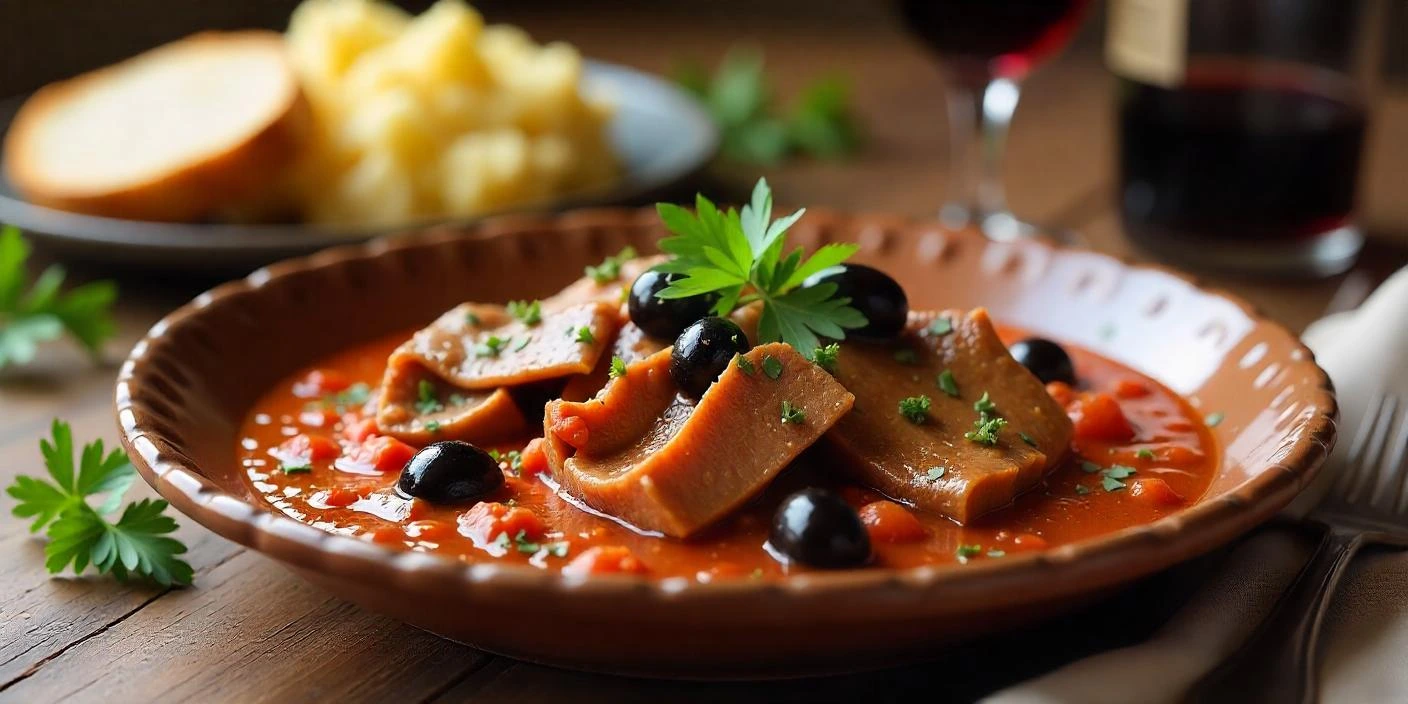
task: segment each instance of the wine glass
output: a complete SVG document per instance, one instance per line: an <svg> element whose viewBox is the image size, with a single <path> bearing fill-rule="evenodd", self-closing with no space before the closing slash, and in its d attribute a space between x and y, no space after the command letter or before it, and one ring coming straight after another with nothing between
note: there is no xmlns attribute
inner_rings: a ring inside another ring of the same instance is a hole
<svg viewBox="0 0 1408 704"><path fill-rule="evenodd" d="M1008 208L999 170L1010 123L1020 97L1021 83L1036 65L1064 48L1083 16L1089 0L900 0L900 10L909 29L944 60L950 83L947 95L950 130L950 199L940 212L943 221L957 225L975 224L989 239L1004 240L1043 236L1058 240L1068 240L1068 235L1020 220Z"/></svg>

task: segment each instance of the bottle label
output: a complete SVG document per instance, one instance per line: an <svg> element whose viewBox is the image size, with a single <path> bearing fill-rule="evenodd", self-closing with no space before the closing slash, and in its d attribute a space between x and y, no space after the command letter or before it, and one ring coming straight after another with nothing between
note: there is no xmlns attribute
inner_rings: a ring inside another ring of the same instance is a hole
<svg viewBox="0 0 1408 704"><path fill-rule="evenodd" d="M1109 5L1109 21L1106 40L1106 62L1112 72L1137 81L1167 87L1177 86L1182 81L1186 64L1186 49L1188 0L1112 0Z"/></svg>

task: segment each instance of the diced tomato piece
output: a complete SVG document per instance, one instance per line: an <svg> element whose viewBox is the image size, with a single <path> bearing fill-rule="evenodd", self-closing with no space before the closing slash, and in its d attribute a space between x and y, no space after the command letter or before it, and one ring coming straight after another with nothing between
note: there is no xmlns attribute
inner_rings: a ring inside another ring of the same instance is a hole
<svg viewBox="0 0 1408 704"><path fill-rule="evenodd" d="M551 430L556 437L575 448L580 449L587 445L589 438L589 429L585 420L578 416L565 416L554 421Z"/></svg>
<svg viewBox="0 0 1408 704"><path fill-rule="evenodd" d="M887 543L900 543L921 540L926 537L927 532L917 518L905 508L892 501L884 500L870 503L862 507L858 513L869 534L872 541Z"/></svg>
<svg viewBox="0 0 1408 704"><path fill-rule="evenodd" d="M1108 394L1099 393L1081 396L1067 409L1075 427L1075 433L1078 438L1117 442L1129 441L1135 434L1134 429L1125 416L1117 400Z"/></svg>
<svg viewBox="0 0 1408 704"><path fill-rule="evenodd" d="M335 440L321 435L300 434L291 438L280 445L277 452L281 456L287 458L298 458L311 461L318 461L335 459L342 455L342 448Z"/></svg>
<svg viewBox="0 0 1408 704"><path fill-rule="evenodd" d="M380 526L369 531L364 534L364 538L372 542L383 544L391 544L404 542L406 536L399 526L390 525L392 526Z"/></svg>
<svg viewBox="0 0 1408 704"><path fill-rule="evenodd" d="M1024 533L1016 536L1013 540L1013 545L1024 550L1041 550L1048 548L1048 542L1043 538L1037 535L1028 533Z"/></svg>
<svg viewBox="0 0 1408 704"><path fill-rule="evenodd" d="M394 438L387 436L373 436L363 443L350 454L354 462L372 467L378 471L386 473L401 471L415 453L415 448Z"/></svg>
<svg viewBox="0 0 1408 704"><path fill-rule="evenodd" d="M650 570L626 547L613 545L591 547L573 559L563 569L563 574L574 576L583 576L595 574L646 574Z"/></svg>
<svg viewBox="0 0 1408 704"><path fill-rule="evenodd" d="M353 442L363 443L380 432L376 420L372 418L363 419L354 414L346 414L343 418L344 427L343 435Z"/></svg>
<svg viewBox="0 0 1408 704"><path fill-rule="evenodd" d="M324 501L328 506L337 507L344 507L349 506L357 501L361 498L358 492L354 489L346 487L333 487L327 491Z"/></svg>
<svg viewBox="0 0 1408 704"><path fill-rule="evenodd" d="M1058 381L1054 381L1046 384L1046 391L1057 403L1063 407L1069 406L1074 399L1076 394L1073 388L1064 382Z"/></svg>
<svg viewBox="0 0 1408 704"><path fill-rule="evenodd" d="M1204 453L1194 448L1178 445L1172 445L1160 449L1158 453L1160 464L1177 468L1190 469L1201 465L1205 459Z"/></svg>
<svg viewBox="0 0 1408 704"><path fill-rule="evenodd" d="M1141 499L1157 507L1170 507L1179 506L1185 503L1185 499L1170 487L1162 478L1141 478L1133 481L1129 489L1130 495Z"/></svg>
<svg viewBox="0 0 1408 704"><path fill-rule="evenodd" d="M549 470L549 466L544 447L546 441L542 438L534 438L527 445L521 453L521 460L522 466L521 473L522 477L532 477Z"/></svg>
<svg viewBox="0 0 1408 704"><path fill-rule="evenodd" d="M516 539L521 531L525 539L534 540L542 538L546 533L546 526L543 520L534 512L526 508L495 502L481 502L459 517L459 531L482 545L490 543L497 539L500 534L506 534L512 539Z"/></svg>
<svg viewBox="0 0 1408 704"><path fill-rule="evenodd" d="M432 541L438 541L457 534L454 526L444 521L429 519L424 519L411 522L405 526L404 531L406 536Z"/></svg>
<svg viewBox="0 0 1408 704"><path fill-rule="evenodd" d="M295 383L293 390L294 395L301 398L316 398L346 390L351 384L350 380L340 372L328 369L317 369L310 372L301 380Z"/></svg>
<svg viewBox="0 0 1408 704"><path fill-rule="evenodd" d="M1143 382L1132 379L1123 379L1116 384L1115 393L1116 396L1123 399L1132 399L1147 397L1152 391L1148 385Z"/></svg>

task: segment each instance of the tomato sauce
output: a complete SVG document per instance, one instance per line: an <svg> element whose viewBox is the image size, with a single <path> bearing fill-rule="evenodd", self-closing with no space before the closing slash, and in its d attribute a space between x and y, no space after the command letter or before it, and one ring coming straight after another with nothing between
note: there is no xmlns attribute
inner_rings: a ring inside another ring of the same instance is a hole
<svg viewBox="0 0 1408 704"><path fill-rule="evenodd" d="M766 578L808 568L779 563L765 548L772 514L784 496L807 485L832 488L858 509L871 534L875 566L896 567L973 562L1055 547L1159 519L1199 500L1209 485L1220 460L1210 432L1189 403L1156 382L1088 351L1068 346L1081 385L1051 384L1047 389L1067 410L1076 427L1071 455L1037 488L967 526L896 504L830 470L824 452L803 453L760 497L696 537L682 541L640 531L598 513L556 490L539 449L528 439L494 448L503 455L507 482L487 503L441 507L398 496L394 489L400 468L417 448L377 434L367 394L379 384L388 354L408 336L400 334L333 355L279 383L254 406L244 424L236 452L251 486L283 514L320 528L400 549L424 551L469 562L498 560L575 573L624 572L710 581L737 578ZM1021 338L1017 331L1005 330L1004 339Z"/></svg>

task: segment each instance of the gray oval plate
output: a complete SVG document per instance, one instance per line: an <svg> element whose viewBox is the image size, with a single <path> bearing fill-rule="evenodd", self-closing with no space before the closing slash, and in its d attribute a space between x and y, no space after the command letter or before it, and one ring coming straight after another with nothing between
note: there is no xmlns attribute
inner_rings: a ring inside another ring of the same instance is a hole
<svg viewBox="0 0 1408 704"><path fill-rule="evenodd" d="M0 222L15 225L62 256L149 268L205 273L246 271L273 261L347 243L442 222L428 221L391 227L339 228L294 224L166 223L126 220L69 213L30 204L0 176ZM587 60L582 90L611 99L617 110L608 127L610 138L625 167L623 179L608 189L519 208L512 211L545 211L639 200L669 188L703 168L718 150L718 130L696 101L663 79L619 65ZM0 105L0 131L7 129L23 98L15 98Z"/></svg>

